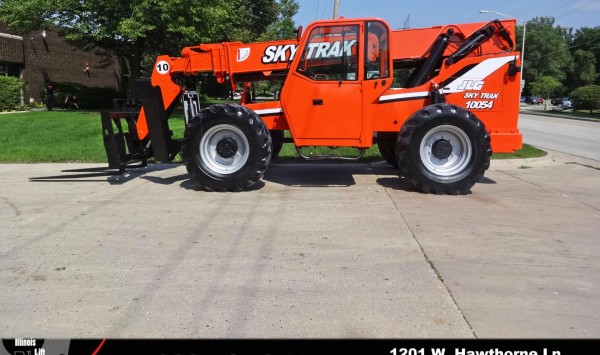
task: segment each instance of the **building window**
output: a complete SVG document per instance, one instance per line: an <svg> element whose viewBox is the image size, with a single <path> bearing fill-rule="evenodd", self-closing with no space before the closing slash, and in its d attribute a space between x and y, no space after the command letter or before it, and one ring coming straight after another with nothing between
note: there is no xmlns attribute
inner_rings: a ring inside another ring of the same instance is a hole
<svg viewBox="0 0 600 355"><path fill-rule="evenodd" d="M10 76L20 78L21 76L21 68L20 64L4 62L0 62L0 76Z"/></svg>

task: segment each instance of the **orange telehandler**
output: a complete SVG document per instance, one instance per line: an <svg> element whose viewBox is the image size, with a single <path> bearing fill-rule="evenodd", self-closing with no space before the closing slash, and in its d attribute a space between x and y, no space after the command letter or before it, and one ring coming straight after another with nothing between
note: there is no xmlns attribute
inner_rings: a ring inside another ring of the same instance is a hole
<svg viewBox="0 0 600 355"><path fill-rule="evenodd" d="M352 147L359 149L359 159L366 149L376 143L383 158L422 191L441 194L462 194L467 192L489 167L492 152L512 152L521 148L522 137L517 127L520 91L520 53L514 50L515 20L440 26L420 29L391 30L387 23L377 18L339 19L311 23L304 32L300 28L296 39L248 44L237 42L206 44L184 48L180 57L158 56L151 78L137 80L137 98L142 105L139 111L102 112L103 135L110 168L124 169L134 162L146 163L151 157L160 162L171 162L180 151L188 171L204 189L214 191L241 191L259 181L284 143L293 143L302 157L309 159L300 148L309 146ZM217 104L201 109L197 92L185 90L185 77L211 71L219 83L230 82L234 90L243 90L239 104ZM253 102L249 89L250 83L261 80L284 80L277 100ZM174 108L182 103L185 115L184 138L174 139L167 120Z"/></svg>

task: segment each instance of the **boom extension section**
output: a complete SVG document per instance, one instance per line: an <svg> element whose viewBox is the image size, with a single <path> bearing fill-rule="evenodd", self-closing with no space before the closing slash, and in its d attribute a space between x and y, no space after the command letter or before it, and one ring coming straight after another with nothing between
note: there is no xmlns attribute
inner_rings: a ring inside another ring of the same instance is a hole
<svg viewBox="0 0 600 355"><path fill-rule="evenodd" d="M104 112L102 121L105 148L108 158L110 168L122 170L125 166L154 157L159 162L170 162L181 149L181 140L172 138L173 133L169 129L168 120L175 107L180 103L180 99L184 96L185 116L186 124L199 113L200 104L197 93L186 91L182 77L195 75L206 72L213 73L219 83L230 81L233 89L237 89L236 82L276 79L285 78L289 65L296 52L298 40L285 40L280 41L245 44L238 42L216 44L206 44L183 48L181 57L159 56L156 62L152 77L148 79L140 79L135 82L137 98L142 105L141 112L121 111Z"/></svg>

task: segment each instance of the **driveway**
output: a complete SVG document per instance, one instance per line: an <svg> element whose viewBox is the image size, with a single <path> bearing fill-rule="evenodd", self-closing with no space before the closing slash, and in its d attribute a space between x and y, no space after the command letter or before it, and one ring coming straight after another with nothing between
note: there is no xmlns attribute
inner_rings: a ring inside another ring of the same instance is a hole
<svg viewBox="0 0 600 355"><path fill-rule="evenodd" d="M600 242L597 237L600 226L600 172L592 162L557 153L541 160L508 162L494 161L483 182L476 184L469 196L438 196L419 193L385 164L274 164L255 190L241 193L211 193L199 191L180 165L151 166L120 177L96 176L37 181L28 178L72 174L60 171L97 166L86 164L1 165L0 218L0 320L1 337L65 337L310 338L432 338L600 337Z"/></svg>

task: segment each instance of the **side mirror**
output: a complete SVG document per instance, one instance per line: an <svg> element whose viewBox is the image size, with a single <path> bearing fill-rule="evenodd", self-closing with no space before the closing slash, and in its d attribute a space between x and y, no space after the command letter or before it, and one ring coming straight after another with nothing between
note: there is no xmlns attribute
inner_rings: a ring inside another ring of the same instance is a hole
<svg viewBox="0 0 600 355"><path fill-rule="evenodd" d="M302 35L303 27L301 26L299 26L297 30L297 42L300 42Z"/></svg>

